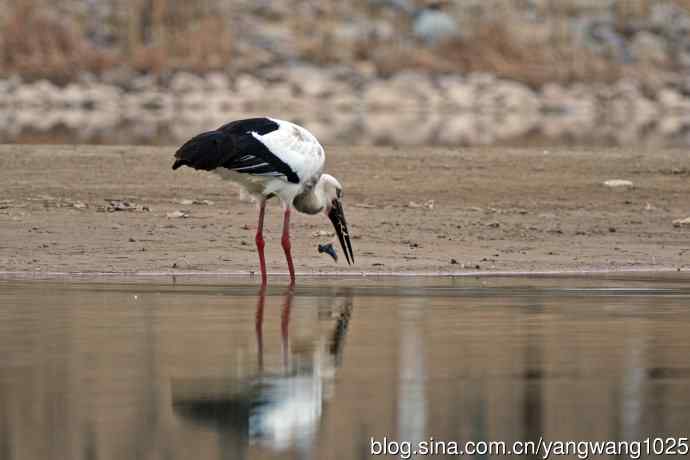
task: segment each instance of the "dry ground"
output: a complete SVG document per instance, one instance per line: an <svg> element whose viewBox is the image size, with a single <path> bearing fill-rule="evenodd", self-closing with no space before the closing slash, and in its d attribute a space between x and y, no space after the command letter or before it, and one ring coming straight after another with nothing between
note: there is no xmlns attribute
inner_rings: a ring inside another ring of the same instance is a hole
<svg viewBox="0 0 690 460"><path fill-rule="evenodd" d="M333 230L325 216L293 216L293 248L298 272L338 271L367 272L445 272L502 270L519 271L610 269L690 269L690 227L674 227L672 221L690 216L690 155L685 151L644 151L555 148L551 150L487 148L479 149L330 147L328 169L345 185L345 209L354 239L356 265L349 267L341 260L338 265L315 249L331 237L313 235ZM0 145L0 272L67 272L202 271L206 272L253 271L258 266L253 242L256 214L254 205L241 201L235 188L216 176L184 168L175 172L170 169L174 148ZM281 209L275 202L267 211L267 255L269 271L283 273L287 270L279 243ZM633 180L634 188L611 189L601 184L608 179ZM110 201L128 202L135 210L112 211ZM211 204L181 204L181 200L211 200ZM188 217L168 217L173 211L183 211Z"/></svg>

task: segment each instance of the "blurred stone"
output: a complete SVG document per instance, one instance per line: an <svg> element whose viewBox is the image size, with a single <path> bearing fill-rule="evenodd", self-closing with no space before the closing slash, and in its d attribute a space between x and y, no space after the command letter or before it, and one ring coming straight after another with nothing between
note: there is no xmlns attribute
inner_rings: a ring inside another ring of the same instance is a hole
<svg viewBox="0 0 690 460"><path fill-rule="evenodd" d="M375 7L389 7L401 10L405 12L410 13L414 10L413 4L413 0L368 0L369 4Z"/></svg>
<svg viewBox="0 0 690 460"><path fill-rule="evenodd" d="M222 73L218 72L213 72L205 76L205 87L211 91L220 92L227 91L229 88L229 81L226 75Z"/></svg>
<svg viewBox="0 0 690 460"><path fill-rule="evenodd" d="M599 16L581 16L574 20L573 27L577 42L603 56L614 59L620 63L626 63L630 61L631 57L624 37L617 31L615 20L610 14Z"/></svg>
<svg viewBox="0 0 690 460"><path fill-rule="evenodd" d="M318 97L323 96L331 92L331 82L329 76L323 70L316 67L308 66L300 66L290 70L287 79L302 94L311 97Z"/></svg>
<svg viewBox="0 0 690 460"><path fill-rule="evenodd" d="M202 89L205 85L204 79L188 72L178 72L173 77L170 83L170 88L173 92L178 93L198 91Z"/></svg>
<svg viewBox="0 0 690 460"><path fill-rule="evenodd" d="M85 93L82 88L77 85L72 83L66 86L61 92L58 97L60 98L61 103L68 107L77 108L83 107L85 99Z"/></svg>
<svg viewBox="0 0 690 460"><path fill-rule="evenodd" d="M631 55L638 61L647 63L662 64L668 61L668 55L666 43L660 36L645 31L643 31L636 34L630 46Z"/></svg>
<svg viewBox="0 0 690 460"><path fill-rule="evenodd" d="M673 2L659 2L651 6L651 10L649 16L649 22L652 27L658 30L666 31L666 34L677 37L686 36L690 31L690 16L687 10L679 6Z"/></svg>
<svg viewBox="0 0 690 460"><path fill-rule="evenodd" d="M255 77L248 74L240 74L235 81L235 90L243 99L256 100L261 98L266 88L265 83Z"/></svg>
<svg viewBox="0 0 690 460"><path fill-rule="evenodd" d="M473 107L475 103L475 92L470 86L470 85L461 78L454 76L445 76L438 79L438 84L441 90L444 103L462 108L469 109Z"/></svg>
<svg viewBox="0 0 690 460"><path fill-rule="evenodd" d="M667 110L676 111L682 111L686 112L690 111L690 100L674 89L670 88L665 88L658 93L657 97L662 106Z"/></svg>
<svg viewBox="0 0 690 460"><path fill-rule="evenodd" d="M374 82L367 86L364 93L364 102L367 108L375 110L384 110L388 109L405 110L414 110L418 108L416 98L411 94L397 88L382 79Z"/></svg>
<svg viewBox="0 0 690 460"><path fill-rule="evenodd" d="M131 88L136 91L143 91L152 90L156 89L157 85L157 77L153 75L148 74L146 75L141 75L134 77L131 81Z"/></svg>
<svg viewBox="0 0 690 460"><path fill-rule="evenodd" d="M458 24L454 18L446 12L441 10L437 3L433 3L428 7L423 9L417 13L413 23L413 32L416 38L421 40L428 45L434 45L460 36L460 29Z"/></svg>

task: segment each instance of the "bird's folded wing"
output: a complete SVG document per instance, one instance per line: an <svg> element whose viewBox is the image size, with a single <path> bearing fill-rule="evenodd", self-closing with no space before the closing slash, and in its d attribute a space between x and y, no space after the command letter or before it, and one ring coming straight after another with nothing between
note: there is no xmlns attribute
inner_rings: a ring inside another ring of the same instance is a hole
<svg viewBox="0 0 690 460"><path fill-rule="evenodd" d="M222 164L222 167L242 173L258 175L278 176L283 176L288 182L299 183L299 178L293 169L278 156L271 151L267 146L249 133L235 136L235 147L237 154L231 157Z"/></svg>
<svg viewBox="0 0 690 460"><path fill-rule="evenodd" d="M280 176L285 175L269 163L262 158L253 155L248 154L233 158L222 165L222 167L239 172L243 173L261 175Z"/></svg>
<svg viewBox="0 0 690 460"><path fill-rule="evenodd" d="M249 119L233 122L216 130L199 134L188 141L176 152L173 170L183 166L188 166L195 169L212 170L219 168L224 168L246 174L263 175L278 177L284 177L286 181L293 183L299 183L300 179L296 172L284 160L280 155L275 153L261 140L256 137L257 133L267 133L277 129L279 125L268 119Z"/></svg>

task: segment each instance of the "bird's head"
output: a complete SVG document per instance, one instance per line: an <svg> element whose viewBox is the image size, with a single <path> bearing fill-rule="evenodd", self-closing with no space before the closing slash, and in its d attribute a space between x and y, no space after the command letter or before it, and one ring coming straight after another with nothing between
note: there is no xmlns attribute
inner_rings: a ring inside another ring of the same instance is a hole
<svg viewBox="0 0 690 460"><path fill-rule="evenodd" d="M323 174L319 180L319 185L322 190L322 195L326 201L324 211L333 224L341 246L349 264L354 263L354 258L348 229L342 205L343 189L339 181L331 175Z"/></svg>

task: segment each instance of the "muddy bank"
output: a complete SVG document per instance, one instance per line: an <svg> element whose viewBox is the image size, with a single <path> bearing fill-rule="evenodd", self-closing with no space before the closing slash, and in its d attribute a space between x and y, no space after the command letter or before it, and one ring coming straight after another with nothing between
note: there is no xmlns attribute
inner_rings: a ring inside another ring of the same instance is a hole
<svg viewBox="0 0 690 460"><path fill-rule="evenodd" d="M406 149L328 147L328 170L344 182L346 213L353 233L356 265L350 268L317 253L317 244L333 238L327 218L296 215L293 222L293 245L297 272L347 270L355 272L498 270L677 269L690 268L690 227L675 221L689 217L690 159L685 151L534 149L460 149L424 148ZM257 265L253 242L256 214L253 204L242 201L236 189L213 174L170 169L173 148L8 145L0 147L0 181L3 191L0 203L0 271L130 272L135 271L254 271ZM280 245L280 209L276 202L269 207L267 219L267 254L269 271L284 273L286 269ZM630 180L633 186L606 187L603 182L610 179Z"/></svg>

